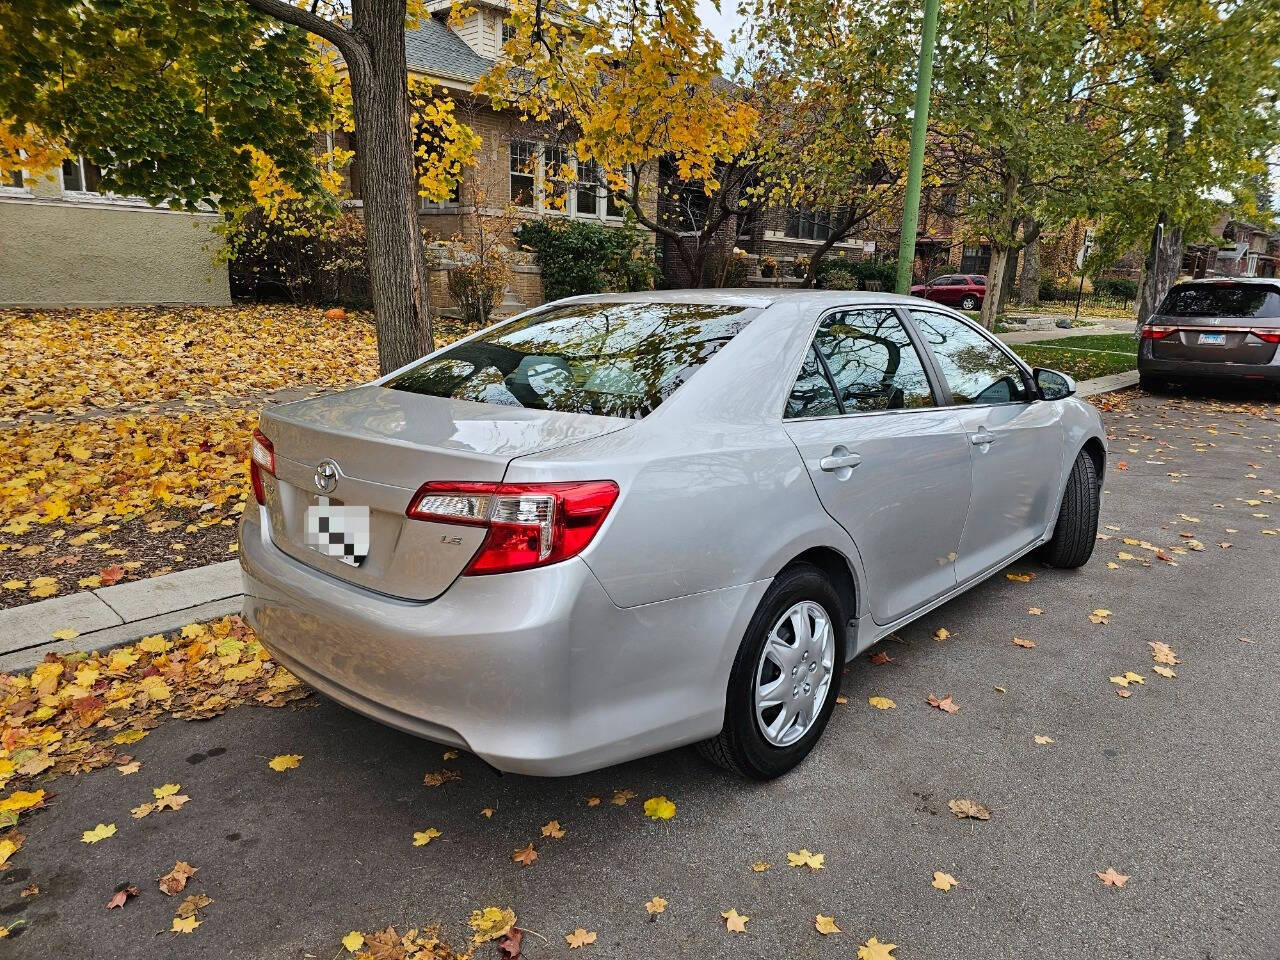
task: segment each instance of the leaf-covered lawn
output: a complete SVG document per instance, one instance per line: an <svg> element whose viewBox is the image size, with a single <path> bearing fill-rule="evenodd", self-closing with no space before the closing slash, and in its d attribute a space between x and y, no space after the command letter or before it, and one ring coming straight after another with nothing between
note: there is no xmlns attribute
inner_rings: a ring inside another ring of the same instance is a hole
<svg viewBox="0 0 1280 960"><path fill-rule="evenodd" d="M6 420L27 413L73 413L174 400L220 401L255 396L276 389L303 385L355 383L372 378L377 372L376 338L368 314L353 314L342 320L326 320L320 308L257 304L251 307L122 308L51 311L0 311L0 358L7 376L0 390Z"/></svg>
<svg viewBox="0 0 1280 960"><path fill-rule="evenodd" d="M1078 380L1083 380L1133 370L1137 367L1136 343L1129 334L1113 335L1091 335L1031 343L1011 345L1013 350L1032 366L1058 370Z"/></svg>
<svg viewBox="0 0 1280 960"><path fill-rule="evenodd" d="M327 319L319 308L268 305L224 308L157 308L45 311L0 311L0 360L7 374L0 392L0 608L232 558L237 519L247 499L248 438L261 407L277 389L339 389L377 376L376 338L367 314ZM456 338L461 331L450 326L437 335L441 343Z"/></svg>

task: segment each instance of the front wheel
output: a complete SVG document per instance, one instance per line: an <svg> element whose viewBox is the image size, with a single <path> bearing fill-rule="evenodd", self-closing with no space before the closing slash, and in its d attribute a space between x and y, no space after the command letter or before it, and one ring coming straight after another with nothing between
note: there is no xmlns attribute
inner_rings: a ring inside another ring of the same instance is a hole
<svg viewBox="0 0 1280 960"><path fill-rule="evenodd" d="M724 727L718 736L699 744L700 751L710 760L738 774L762 781L776 777L796 766L815 745L830 718L839 689L845 656L846 616L841 600L824 573L812 564L799 563L784 570L770 586L749 625L731 671L727 694Z"/></svg>
<svg viewBox="0 0 1280 960"><path fill-rule="evenodd" d="M979 299L972 295L966 295L961 302L961 309L967 311L977 311L980 307Z"/></svg>
<svg viewBox="0 0 1280 960"><path fill-rule="evenodd" d="M1059 514L1052 538L1041 549L1041 560L1051 566L1061 568L1079 568L1090 558L1095 545L1100 507L1101 482L1093 458L1083 449L1077 457L1068 479Z"/></svg>

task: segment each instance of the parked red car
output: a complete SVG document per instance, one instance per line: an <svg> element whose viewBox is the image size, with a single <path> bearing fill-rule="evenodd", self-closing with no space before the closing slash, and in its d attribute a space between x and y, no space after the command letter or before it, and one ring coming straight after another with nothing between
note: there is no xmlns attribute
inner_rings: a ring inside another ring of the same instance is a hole
<svg viewBox="0 0 1280 960"><path fill-rule="evenodd" d="M980 309L986 293L987 278L981 275L955 274L940 276L925 284L911 286L911 295L971 311Z"/></svg>

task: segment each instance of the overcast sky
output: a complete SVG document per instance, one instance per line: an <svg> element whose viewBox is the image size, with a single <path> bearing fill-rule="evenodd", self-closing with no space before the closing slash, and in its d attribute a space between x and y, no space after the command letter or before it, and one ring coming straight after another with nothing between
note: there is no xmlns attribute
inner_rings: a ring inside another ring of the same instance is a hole
<svg viewBox="0 0 1280 960"><path fill-rule="evenodd" d="M698 0L698 12L702 21L727 48L730 34L739 21L736 10L738 0L722 0L719 13L710 0Z"/></svg>

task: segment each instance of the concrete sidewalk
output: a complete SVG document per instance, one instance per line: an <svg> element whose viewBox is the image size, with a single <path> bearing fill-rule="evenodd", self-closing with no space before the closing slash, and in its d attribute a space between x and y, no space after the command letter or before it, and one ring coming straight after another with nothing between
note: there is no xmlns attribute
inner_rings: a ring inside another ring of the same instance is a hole
<svg viewBox="0 0 1280 960"><path fill-rule="evenodd" d="M241 610L242 587L239 563L235 559L213 565L82 592L0 610L0 673L26 669L38 663L47 652L67 652L75 650L98 650L131 642L143 636L173 630L190 622L215 618ZM79 635L70 640L55 640L54 633L66 629L76 630Z"/></svg>

